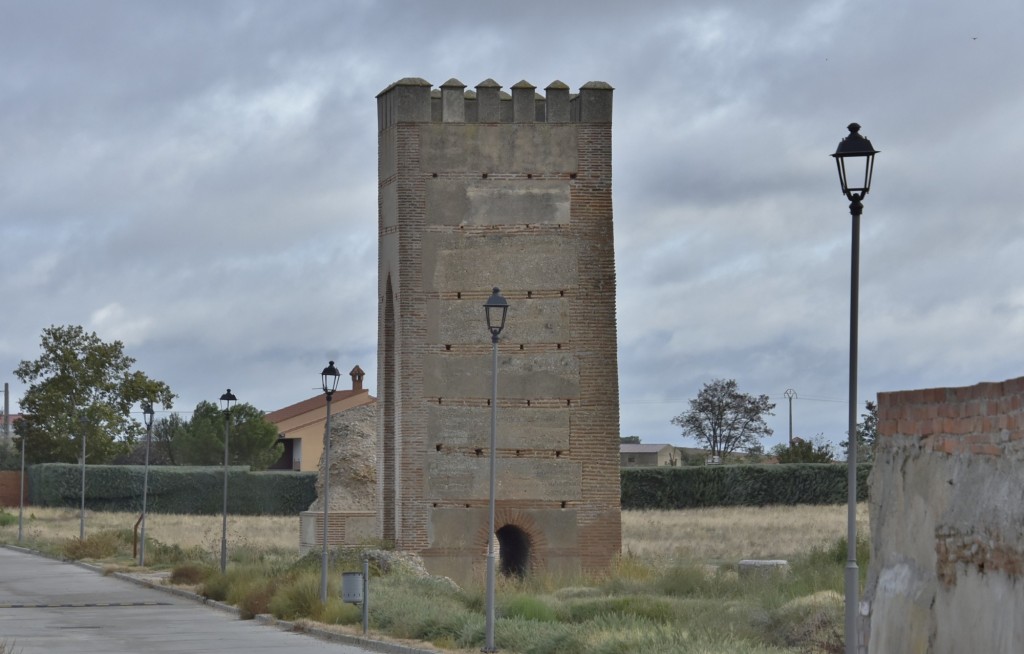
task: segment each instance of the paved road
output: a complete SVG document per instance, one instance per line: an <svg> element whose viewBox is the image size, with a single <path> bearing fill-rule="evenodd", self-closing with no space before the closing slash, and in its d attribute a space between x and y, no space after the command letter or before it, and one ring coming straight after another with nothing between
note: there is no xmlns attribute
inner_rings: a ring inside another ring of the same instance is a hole
<svg viewBox="0 0 1024 654"><path fill-rule="evenodd" d="M297 654L364 654L371 650L322 640L309 635L283 631L275 627L240 620L232 614L199 604L192 600L103 575L79 566L0 547L0 644L5 640L15 654L192 654L244 652L248 654L280 653Z"/></svg>

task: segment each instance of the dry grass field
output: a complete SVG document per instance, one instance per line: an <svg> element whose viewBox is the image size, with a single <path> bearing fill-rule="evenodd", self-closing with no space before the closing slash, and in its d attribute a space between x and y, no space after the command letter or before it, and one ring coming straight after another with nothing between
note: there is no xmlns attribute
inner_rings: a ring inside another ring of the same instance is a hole
<svg viewBox="0 0 1024 654"><path fill-rule="evenodd" d="M221 515L189 515L152 513L147 515L147 538L186 549L198 548L219 556L222 521ZM299 517L282 516L228 516L228 540L231 545L278 551L298 550ZM76 509L37 507L26 507L23 516L23 538L32 541L60 541L79 537L80 531L80 512ZM85 517L85 531L87 535L104 531L134 529L140 514L87 511ZM17 521L5 527L0 527L0 542L13 543L17 540ZM6 510L17 515L17 507Z"/></svg>
<svg viewBox="0 0 1024 654"><path fill-rule="evenodd" d="M567 579L532 574L525 579L498 579L496 639L501 651L538 654L595 654L700 652L706 654L801 654L842 652L842 592L845 551L846 511L844 506L775 507L623 512L623 555L608 575ZM332 586L327 604L318 600L319 566L314 558L298 559L298 517L229 517L229 563L226 575L217 569L222 517L150 514L147 527L147 563L207 597L237 605L245 615L268 613L282 619L312 622L348 633L356 633L359 610L340 601L339 589ZM483 640L483 588L459 587L436 578L374 573L371 629L375 637L428 642L446 652L478 652ZM139 514L86 512L86 541L79 541L79 511L30 507L25 510L24 545L51 554L101 563L109 569L141 572L131 557L131 534ZM746 558L781 558L790 561L789 573L741 578L735 563ZM0 543L17 543L17 508L0 514ZM356 565L358 552L338 552L351 561L336 561L329 580L336 586L342 570ZM859 519L861 538L868 536L866 506L860 506Z"/></svg>
<svg viewBox="0 0 1024 654"><path fill-rule="evenodd" d="M846 536L847 520L847 506L800 506L726 507L672 511L623 511L623 555L656 562L693 563L722 563L744 559L789 559L813 549L827 546ZM867 504L858 505L858 533L867 535L868 531Z"/></svg>
<svg viewBox="0 0 1024 654"><path fill-rule="evenodd" d="M671 511L623 511L623 556L658 563L726 563L748 558L792 558L812 549L827 546L846 535L846 506L803 506L733 507ZM169 545L177 545L185 549L198 548L215 555L220 551L221 515L148 514L147 519L147 536ZM298 551L299 517L271 516L228 516L228 540L231 545L282 552ZM24 514L23 537L31 541L60 541L79 537L79 512L75 509L27 507ZM139 514L86 511L86 534L112 530L133 529ZM0 542L13 543L17 541L17 526L15 522L0 528ZM858 506L858 532L867 535L868 524L866 503ZM6 510L16 516L17 508Z"/></svg>

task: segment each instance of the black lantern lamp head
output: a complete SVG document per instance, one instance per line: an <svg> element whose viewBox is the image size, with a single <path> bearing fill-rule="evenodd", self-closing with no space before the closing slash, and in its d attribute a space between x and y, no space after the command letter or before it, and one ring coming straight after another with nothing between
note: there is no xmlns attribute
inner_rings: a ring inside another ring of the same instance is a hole
<svg viewBox="0 0 1024 654"><path fill-rule="evenodd" d="M220 405L226 417L227 417L231 409L237 401L237 398L232 393L230 389L227 390L220 398Z"/></svg>
<svg viewBox="0 0 1024 654"><path fill-rule="evenodd" d="M505 324L506 315L508 310L508 304L504 297L500 294L499 288L494 287L491 295L484 305L486 318L487 326L492 336L492 341L497 342L498 336L503 329Z"/></svg>
<svg viewBox="0 0 1024 654"><path fill-rule="evenodd" d="M141 406L145 425L147 430L152 427L155 412L154 411L152 402L142 401Z"/></svg>
<svg viewBox="0 0 1024 654"><path fill-rule="evenodd" d="M340 377L340 372L335 366L335 361L329 361L329 366L324 368L321 374L322 378L322 388L328 399L331 399L333 394L336 390Z"/></svg>
<svg viewBox="0 0 1024 654"><path fill-rule="evenodd" d="M848 127L850 133L839 143L836 152L832 155L836 160L842 191L852 203L859 203L870 190L873 168L874 157L877 152L868 139L860 135L861 125L852 122Z"/></svg>

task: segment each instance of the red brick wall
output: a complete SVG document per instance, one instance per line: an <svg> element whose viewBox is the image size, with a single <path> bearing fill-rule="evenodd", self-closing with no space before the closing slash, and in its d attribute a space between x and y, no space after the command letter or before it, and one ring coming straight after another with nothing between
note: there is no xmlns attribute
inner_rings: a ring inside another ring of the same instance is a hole
<svg viewBox="0 0 1024 654"><path fill-rule="evenodd" d="M522 502L498 501L498 518L522 529L532 540L537 563L558 552L544 550L549 540L526 512L572 510L578 524L578 555L583 570L604 570L620 551L619 424L614 244L612 217L610 88L598 86L582 92L573 112L577 146L575 170L443 170L445 179L479 180L484 172L492 179L564 180L569 187L569 223L567 227L575 246L578 283L569 288L502 288L510 302L543 297L565 298L572 333L570 343L521 343L516 352L499 345L503 357L527 356L554 348L572 353L579 362L579 394L571 397L536 397L525 400L528 407L569 407L569 451L516 449L512 452L498 451L498 457L564 459L581 465L580 500ZM424 397L424 357L430 352L443 352L446 357L490 355L490 344L429 344L425 329L428 298L424 288L423 255L428 181L438 174L421 169L421 126L431 120L431 112L416 108L429 100L429 88L409 79L379 95L379 302L378 397L381 404L378 457L385 469L381 476L382 528L386 536L393 530L397 547L421 552L430 546L429 524L433 511L452 507L429 496L425 457L436 448L428 433L428 404L441 399ZM510 236L562 234L566 226L519 224L430 226L432 232ZM488 294L486 279L479 286L458 291L458 298L483 304ZM466 544L465 555L474 557L487 546L485 533ZM486 497L466 497L457 504L470 511L486 507ZM463 406L486 406L479 398L446 397L443 402ZM458 153L459 139L473 139L478 131L469 126L462 135L452 137L451 150ZM396 197L394 215L385 215L384 197ZM535 139L542 142L549 126L539 122ZM392 284L393 314L388 310L387 280ZM499 397L499 410L514 406L509 399ZM456 135L460 123L450 123Z"/></svg>
<svg viewBox="0 0 1024 654"><path fill-rule="evenodd" d="M583 124L579 128L579 172L571 188L571 229L578 246L579 288L571 301L570 314L573 341L580 360L580 400L571 413L571 456L582 463L582 501L579 511L581 564L585 570L599 570L608 566L621 549L618 378L617 359L616 296L611 185L611 123Z"/></svg>
<svg viewBox="0 0 1024 654"><path fill-rule="evenodd" d="M883 438L899 435L918 437L925 450L951 455L967 453L984 456L1002 456L1009 450L1021 451L1024 447L1024 377L997 383L981 383L970 387L942 388L884 393L878 394L878 437Z"/></svg>
<svg viewBox="0 0 1024 654"><path fill-rule="evenodd" d="M0 506L18 506L20 498L19 487L19 479L21 475L20 471L0 471ZM28 476L26 473L25 480L25 502L27 505L28 499Z"/></svg>

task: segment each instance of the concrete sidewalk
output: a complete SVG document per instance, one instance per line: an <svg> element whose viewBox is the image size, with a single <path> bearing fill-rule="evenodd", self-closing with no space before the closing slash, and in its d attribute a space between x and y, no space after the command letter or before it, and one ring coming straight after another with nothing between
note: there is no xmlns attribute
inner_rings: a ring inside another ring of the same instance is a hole
<svg viewBox="0 0 1024 654"><path fill-rule="evenodd" d="M98 573L88 568L5 547L0 547L0 643L5 642L17 654L204 654L242 652L249 654L284 652L291 654L366 654L371 652L416 653L425 651L392 644L364 641L358 645L322 640L309 633L297 633L252 621L242 621L234 614L205 606L179 593L169 593ZM344 636L349 641L362 640Z"/></svg>

